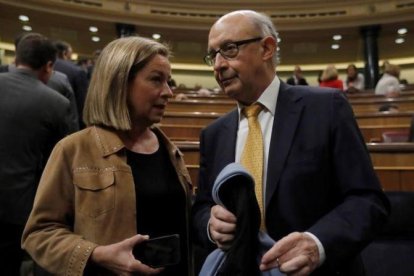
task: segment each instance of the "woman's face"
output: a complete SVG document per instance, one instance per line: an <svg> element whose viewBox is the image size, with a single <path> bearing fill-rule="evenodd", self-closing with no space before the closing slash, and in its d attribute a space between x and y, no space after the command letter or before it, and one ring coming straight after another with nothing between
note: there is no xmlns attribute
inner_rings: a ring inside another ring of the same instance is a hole
<svg viewBox="0 0 414 276"><path fill-rule="evenodd" d="M356 70L353 66L349 66L347 69L347 73L349 77L353 77L357 75L357 71Z"/></svg>
<svg viewBox="0 0 414 276"><path fill-rule="evenodd" d="M169 59L161 55L157 54L136 75L134 79L130 81L128 89L128 101L132 124L133 125L149 126L160 121L162 118L169 98L171 98L173 94L167 82L171 77L171 68L168 60Z"/></svg>

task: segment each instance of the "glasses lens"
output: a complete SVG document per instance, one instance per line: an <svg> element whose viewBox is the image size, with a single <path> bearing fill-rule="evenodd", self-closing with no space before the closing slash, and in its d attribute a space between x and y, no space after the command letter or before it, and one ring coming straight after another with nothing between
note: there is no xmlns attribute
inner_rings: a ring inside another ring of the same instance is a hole
<svg viewBox="0 0 414 276"><path fill-rule="evenodd" d="M204 61L207 65L212 66L214 63L214 57L213 59L212 54L208 54L204 57Z"/></svg>
<svg viewBox="0 0 414 276"><path fill-rule="evenodd" d="M220 53L224 56L228 58L233 58L237 56L238 52L238 47L237 45L233 43L228 43L230 44L225 44L221 49Z"/></svg>

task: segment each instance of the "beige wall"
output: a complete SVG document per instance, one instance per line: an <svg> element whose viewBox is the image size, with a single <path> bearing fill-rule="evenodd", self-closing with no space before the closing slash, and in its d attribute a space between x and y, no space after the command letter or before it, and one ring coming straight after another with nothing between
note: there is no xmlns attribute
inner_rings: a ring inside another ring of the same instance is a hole
<svg viewBox="0 0 414 276"><path fill-rule="evenodd" d="M214 78L212 71L190 70L183 70L173 69L172 76L176 81L177 85L181 83L186 85L189 88L195 87L196 85L200 85L203 87L211 89L218 86ZM414 83L414 64L407 65L401 65L401 72L400 79L406 79L410 83ZM309 85L316 86L318 85L317 79L319 70L311 70L305 71L303 73ZM278 70L277 74L284 82L289 78L292 72L284 69L282 70ZM345 80L346 76L344 69L339 70L339 75L340 79Z"/></svg>
<svg viewBox="0 0 414 276"><path fill-rule="evenodd" d="M212 89L218 86L213 74L213 71L199 71L191 70L193 71L187 70L174 70L173 68L172 73L172 78L176 81L177 85L181 84L185 84L187 88L191 88L197 86L197 85L201 85L202 87Z"/></svg>

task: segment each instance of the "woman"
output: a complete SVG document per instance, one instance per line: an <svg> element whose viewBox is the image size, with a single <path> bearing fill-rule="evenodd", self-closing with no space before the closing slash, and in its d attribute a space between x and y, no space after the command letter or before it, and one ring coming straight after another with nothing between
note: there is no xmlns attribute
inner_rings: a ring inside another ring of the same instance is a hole
<svg viewBox="0 0 414 276"><path fill-rule="evenodd" d="M355 93L363 91L365 87L365 83L364 76L363 74L359 73L357 67L353 64L349 64L346 70L347 75L346 80L344 84L344 90L348 93Z"/></svg>
<svg viewBox="0 0 414 276"><path fill-rule="evenodd" d="M172 93L167 83L170 78L169 50L163 45L148 39L137 37L116 39L105 47L96 63L85 104L84 117L87 128L63 139L55 147L43 174L32 211L22 237L22 245L39 265L55 275L130 275L134 274L189 275L192 270L188 226L191 184L181 153L154 124L160 122ZM181 262L177 265L154 269L135 259L131 250L147 239L170 234L180 234Z"/></svg>
<svg viewBox="0 0 414 276"><path fill-rule="evenodd" d="M385 66L384 73L377 83L375 89L375 94L378 95L383 95L387 97L395 97L399 95L401 91L399 79L400 73L400 69L398 65L387 63L385 63L384 68Z"/></svg>
<svg viewBox="0 0 414 276"><path fill-rule="evenodd" d="M321 87L329 87L338 89L342 91L344 90L343 87L343 82L338 77L338 72L335 66L333 65L328 65L324 71L323 72L321 77L321 81L319 85Z"/></svg>

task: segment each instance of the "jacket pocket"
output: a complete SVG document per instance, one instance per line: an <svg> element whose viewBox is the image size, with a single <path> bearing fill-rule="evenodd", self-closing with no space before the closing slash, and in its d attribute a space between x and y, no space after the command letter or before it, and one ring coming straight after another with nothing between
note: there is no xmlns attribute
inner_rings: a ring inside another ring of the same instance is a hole
<svg viewBox="0 0 414 276"><path fill-rule="evenodd" d="M76 187L75 192L75 205L78 212L85 214L91 217L95 218L115 208L115 179L113 171L100 171L98 172L80 172L74 174L74 183Z"/></svg>

